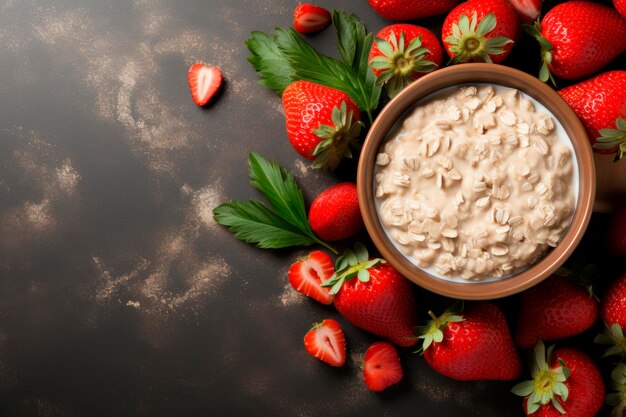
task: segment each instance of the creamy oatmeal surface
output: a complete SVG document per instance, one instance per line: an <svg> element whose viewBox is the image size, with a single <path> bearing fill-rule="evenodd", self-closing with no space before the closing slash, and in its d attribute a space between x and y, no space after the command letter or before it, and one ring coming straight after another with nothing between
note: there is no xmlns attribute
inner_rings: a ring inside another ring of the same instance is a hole
<svg viewBox="0 0 626 417"><path fill-rule="evenodd" d="M380 218L390 238L414 263L436 275L474 280L503 277L530 265L543 255L549 246L555 247L570 224L575 205L575 162L566 138L560 138L554 118L533 99L517 90L500 86L478 85L451 88L434 98L417 106L390 136L377 155L375 175L375 194Z"/></svg>

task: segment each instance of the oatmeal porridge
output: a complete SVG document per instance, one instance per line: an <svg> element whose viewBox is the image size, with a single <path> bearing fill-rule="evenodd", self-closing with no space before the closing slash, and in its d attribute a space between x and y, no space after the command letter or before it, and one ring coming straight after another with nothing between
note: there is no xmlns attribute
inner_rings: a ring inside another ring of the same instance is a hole
<svg viewBox="0 0 626 417"><path fill-rule="evenodd" d="M520 91L507 87L478 84L449 88L418 104L389 137L377 154L374 186L378 213L386 232L397 248L418 266L437 276L470 280L482 280L510 275L538 260L549 248L557 245L571 221L577 196L577 172L572 148L560 123L539 103Z"/></svg>

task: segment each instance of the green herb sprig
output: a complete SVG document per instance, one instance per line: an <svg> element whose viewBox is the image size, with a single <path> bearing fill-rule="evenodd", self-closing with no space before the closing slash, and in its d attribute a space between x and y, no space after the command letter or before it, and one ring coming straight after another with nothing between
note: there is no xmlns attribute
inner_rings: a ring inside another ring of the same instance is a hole
<svg viewBox="0 0 626 417"><path fill-rule="evenodd" d="M217 223L227 227L239 239L262 248L270 248L274 249L295 246L309 246L315 244L321 245L338 255L337 250L316 236L309 224L301 189L297 185L292 174L280 167L277 163L269 161L257 153L249 153L249 159L250 177L252 185L263 194L269 203L269 207L258 200L252 200L248 202L232 201L220 205L213 210L213 215Z"/></svg>
<svg viewBox="0 0 626 417"><path fill-rule="evenodd" d="M277 28L271 36L256 30L245 43L252 54L248 60L261 77L261 84L273 90L280 95L289 84L299 80L306 80L343 91L355 101L358 107L368 115L369 123L373 123L373 113L379 103L381 88L376 82L376 77L369 67L368 58L373 41L373 35L367 32L364 25L355 15L339 10L334 10L332 16L333 24L337 39L337 48L340 59L335 59L319 53L292 28Z"/></svg>

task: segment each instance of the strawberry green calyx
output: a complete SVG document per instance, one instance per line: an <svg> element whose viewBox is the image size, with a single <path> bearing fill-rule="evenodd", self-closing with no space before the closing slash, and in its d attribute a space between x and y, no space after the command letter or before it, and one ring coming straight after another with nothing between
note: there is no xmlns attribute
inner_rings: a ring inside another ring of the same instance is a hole
<svg viewBox="0 0 626 417"><path fill-rule="evenodd" d="M527 414L531 414L537 411L541 406L549 403L562 414L566 414L561 403L567 401L569 393L569 389L564 383L569 376L570 372L563 360L559 359L560 366L553 368L550 366L552 353L555 346L548 348L547 353L543 341L539 341L531 354L531 374L532 380L522 382L514 386L511 391L517 395L527 398Z"/></svg>
<svg viewBox="0 0 626 417"><path fill-rule="evenodd" d="M616 121L616 129L600 129L599 132L601 136L596 139L596 143L592 146L597 149L612 149L617 148L614 161L615 162L620 160L626 152L626 120L619 117Z"/></svg>
<svg viewBox="0 0 626 417"><path fill-rule="evenodd" d="M362 122L353 120L354 115L352 111L348 111L344 100L339 107L335 107L332 112L331 117L334 126L321 124L318 128L313 130L314 134L323 139L316 147L312 155L316 157L313 166L319 168L334 170L343 158L352 158L351 147L358 150L360 146L358 140L363 124Z"/></svg>
<svg viewBox="0 0 626 417"><path fill-rule="evenodd" d="M604 357L615 355L626 357L626 340L624 337L623 329L617 324L610 325L605 322L605 328L602 334L600 334L593 340L597 343L611 346L604 352Z"/></svg>
<svg viewBox="0 0 626 417"><path fill-rule="evenodd" d="M495 14L491 13L487 15L477 25L477 15L475 12L470 20L465 14L460 16L458 23L454 23L452 27L453 35L446 38L444 41L450 45L450 52L456 55L449 63L474 62L482 62L493 63L489 55L498 55L506 52L502 48L513 41L507 37L501 36L490 38L485 37L496 27L497 21Z"/></svg>
<svg viewBox="0 0 626 417"><path fill-rule="evenodd" d="M366 248L362 243L358 242L354 246L354 250L347 249L344 254L338 257L335 264L335 273L329 279L322 283L322 287L331 287L329 294L333 295L338 293L344 282L356 277L362 282L368 282L370 277L368 269L386 261L380 258L370 259Z"/></svg>
<svg viewBox="0 0 626 417"><path fill-rule="evenodd" d="M432 320L428 321L425 326L420 326L417 328L418 334L420 334L419 338L424 340L423 344L420 350L422 352L426 350L433 342L438 343L443 341L443 333L442 329L449 323L460 322L464 320L463 316L459 315L452 309L448 309L439 317L435 316L433 312L429 311L428 313Z"/></svg>
<svg viewBox="0 0 626 417"><path fill-rule="evenodd" d="M614 407L611 413L611 417L622 417L626 409L626 363L623 362L618 364L611 374L611 387L615 392L607 395L605 400L607 405Z"/></svg>
<svg viewBox="0 0 626 417"><path fill-rule="evenodd" d="M523 24L522 27L525 32L536 39L540 45L540 52L542 63L539 73L539 79L544 82L551 81L556 87L556 82L549 69L549 64L551 64L553 56L552 55L553 45L541 34L541 24L539 19L532 24Z"/></svg>
<svg viewBox="0 0 626 417"><path fill-rule="evenodd" d="M369 62L372 68L380 71L377 80L377 85L381 85L386 84L388 93L390 97L394 96L402 89L414 80L413 73L425 73L433 71L437 67L436 63L425 59L425 55L432 51L422 46L422 36L415 37L407 46L405 42L404 32L400 32L399 40L392 31L389 38L390 42L380 38L375 38L376 44L382 55L374 58Z"/></svg>

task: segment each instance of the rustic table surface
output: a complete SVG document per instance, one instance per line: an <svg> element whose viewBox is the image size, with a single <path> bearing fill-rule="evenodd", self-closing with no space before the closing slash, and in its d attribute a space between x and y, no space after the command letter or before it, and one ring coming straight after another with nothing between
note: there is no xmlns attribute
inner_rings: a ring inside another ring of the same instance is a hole
<svg viewBox="0 0 626 417"><path fill-rule="evenodd" d="M314 303L292 290L285 275L289 265L307 250L263 251L238 241L213 221L211 209L224 200L257 198L247 179L247 153L255 150L292 171L305 192L307 201L333 182L354 179L354 164L348 164L332 175L313 170L287 143L280 99L258 83L243 43L252 30L268 31L291 24L295 1L279 0L107 0L96 2L69 0L0 1L0 391L1 416L415 416L522 416L521 401L509 392L513 382L456 382L435 373L413 349L400 349L405 375L402 383L382 394L372 394L363 385L360 366L366 346L377 338L351 326L332 308ZM333 369L307 355L301 340L312 322L331 317L340 320L348 341L348 362L342 369ZM222 67L226 82L214 104L202 109L192 103L187 83L187 68L198 59ZM599 244L607 219L596 215L577 258L601 262L605 276L614 276L617 263L608 263ZM373 12L365 0L319 0L319 5L355 12L374 33L388 23ZM524 39L506 63L534 73L538 66L538 50L531 39ZM421 318L430 308L440 312L450 301L415 287ZM608 370L592 340L597 328L564 343L583 347ZM332 53L335 44L332 29L308 38L325 53ZM515 311L516 297L498 301L507 312ZM442 18L420 21L438 32ZM611 68L626 68L623 56Z"/></svg>

